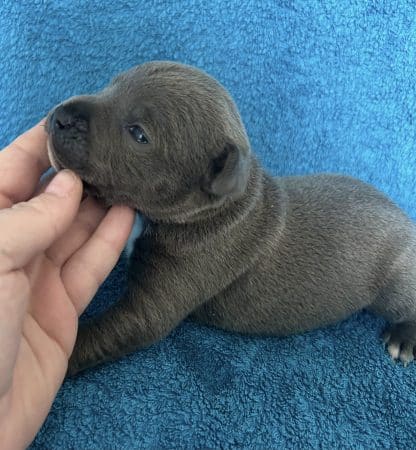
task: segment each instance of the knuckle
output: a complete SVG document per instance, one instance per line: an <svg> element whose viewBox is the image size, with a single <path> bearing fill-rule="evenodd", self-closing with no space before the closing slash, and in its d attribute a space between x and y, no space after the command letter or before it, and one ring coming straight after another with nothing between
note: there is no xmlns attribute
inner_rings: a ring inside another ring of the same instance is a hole
<svg viewBox="0 0 416 450"><path fill-rule="evenodd" d="M45 199L41 197L35 197L29 201L21 202L13 205L12 209L17 210L21 210L26 212L35 220L41 220L44 224L47 229L52 235L54 240L58 237L58 229L57 222L54 216L52 208L44 201Z"/></svg>
<svg viewBox="0 0 416 450"><path fill-rule="evenodd" d="M15 154L19 154L19 157L33 164L34 163L38 168L42 168L42 160L40 156L29 151L26 147L24 141L25 135L22 135L10 144L8 148Z"/></svg>

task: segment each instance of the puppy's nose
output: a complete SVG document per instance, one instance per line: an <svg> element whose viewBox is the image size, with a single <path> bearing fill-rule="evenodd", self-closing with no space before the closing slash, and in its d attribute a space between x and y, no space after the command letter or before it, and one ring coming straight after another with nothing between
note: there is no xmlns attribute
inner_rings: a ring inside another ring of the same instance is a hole
<svg viewBox="0 0 416 450"><path fill-rule="evenodd" d="M50 132L53 151L55 158L62 166L70 168L74 170L84 168L89 158L89 128L91 121L91 111L87 102L77 100L57 106L51 115L48 124L48 131Z"/></svg>
<svg viewBox="0 0 416 450"><path fill-rule="evenodd" d="M88 112L82 104L69 104L58 106L54 111L52 119L54 131L57 133L65 133L70 132L71 134L78 133L82 134L88 132L89 122Z"/></svg>

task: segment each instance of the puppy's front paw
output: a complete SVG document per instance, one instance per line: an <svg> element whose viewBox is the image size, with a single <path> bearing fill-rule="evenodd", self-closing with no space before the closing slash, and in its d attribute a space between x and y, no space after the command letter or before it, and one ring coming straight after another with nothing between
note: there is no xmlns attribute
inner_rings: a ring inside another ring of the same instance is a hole
<svg viewBox="0 0 416 450"><path fill-rule="evenodd" d="M395 324L391 326L383 333L382 337L389 353L393 360L400 360L406 367L408 363L414 360L416 352L416 322L402 322L404 323Z"/></svg>
<svg viewBox="0 0 416 450"><path fill-rule="evenodd" d="M66 377L72 377L76 375L80 372L99 363L99 359L95 352L93 333L93 329L87 326L80 326L73 351L69 359Z"/></svg>
<svg viewBox="0 0 416 450"><path fill-rule="evenodd" d="M85 348L82 348L78 340L74 348L73 352L70 357L68 362L68 366L66 374L66 377L73 377L83 370L87 368L88 366L85 361Z"/></svg>
<svg viewBox="0 0 416 450"><path fill-rule="evenodd" d="M67 378L71 378L78 374L82 369L81 368L77 362L73 359L71 357L68 363L68 367L67 369L66 376Z"/></svg>

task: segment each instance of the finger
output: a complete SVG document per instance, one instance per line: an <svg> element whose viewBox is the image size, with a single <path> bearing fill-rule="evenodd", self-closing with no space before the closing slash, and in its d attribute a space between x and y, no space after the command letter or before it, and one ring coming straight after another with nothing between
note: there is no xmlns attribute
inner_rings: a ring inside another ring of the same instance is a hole
<svg viewBox="0 0 416 450"><path fill-rule="evenodd" d="M45 125L43 120L31 129L20 136L2 151L0 153L0 208L10 207L12 204L26 200L32 196L37 186L40 176L50 165L46 147L47 135L45 131Z"/></svg>
<svg viewBox="0 0 416 450"><path fill-rule="evenodd" d="M46 255L55 265L59 267L63 265L68 259L74 253L90 238L107 212L107 210L99 204L96 200L91 197L87 197L81 204L78 214L68 230L47 250Z"/></svg>
<svg viewBox="0 0 416 450"><path fill-rule="evenodd" d="M126 243L132 228L135 216L134 211L129 208L122 206L113 206L104 218L93 235L67 262L64 266L61 273L62 279L68 293L79 315L82 313L95 294L99 287L116 264L121 253Z"/></svg>
<svg viewBox="0 0 416 450"><path fill-rule="evenodd" d="M38 195L46 190L46 188L50 182L55 176L57 172L54 168L50 167L47 171L43 173L37 186L34 192L33 196ZM84 189L82 196L82 200L84 200L87 196L87 194Z"/></svg>
<svg viewBox="0 0 416 450"><path fill-rule="evenodd" d="M23 267L35 256L50 246L68 228L75 217L78 210L82 193L82 184L80 179L70 171L64 170L57 174L44 193L26 202L18 203L11 208L0 210L0 274Z"/></svg>

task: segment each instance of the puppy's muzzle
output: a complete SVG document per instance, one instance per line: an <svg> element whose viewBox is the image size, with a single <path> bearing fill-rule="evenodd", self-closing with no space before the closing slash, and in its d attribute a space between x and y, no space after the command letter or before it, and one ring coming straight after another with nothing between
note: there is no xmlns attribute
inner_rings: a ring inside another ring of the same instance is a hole
<svg viewBox="0 0 416 450"><path fill-rule="evenodd" d="M90 114L86 104L79 102L74 103L64 104L58 106L49 117L48 130L51 137L52 145L55 158L65 167L73 169L79 169L85 167L88 160L88 142L90 126Z"/></svg>

